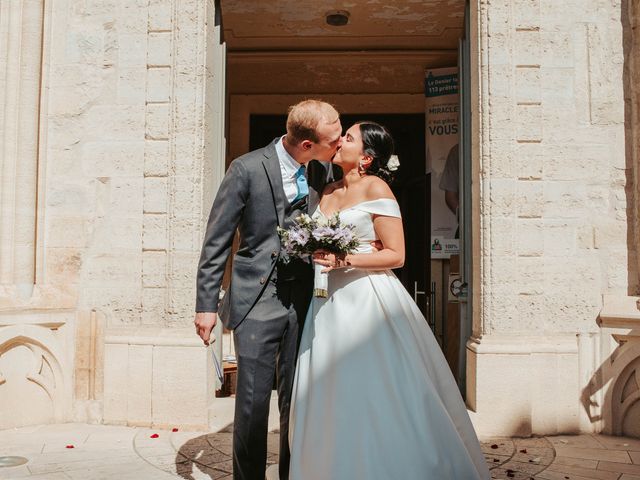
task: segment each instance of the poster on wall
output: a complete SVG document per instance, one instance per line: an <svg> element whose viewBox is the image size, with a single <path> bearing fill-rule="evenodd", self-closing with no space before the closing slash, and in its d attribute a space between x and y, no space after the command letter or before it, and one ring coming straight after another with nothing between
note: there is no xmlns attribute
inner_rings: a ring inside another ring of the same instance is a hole
<svg viewBox="0 0 640 480"><path fill-rule="evenodd" d="M453 254L459 254L458 223L459 187L458 145L459 141L459 114L458 67L425 70L426 139L427 169L431 174L431 241L430 250L432 259L447 259Z"/></svg>

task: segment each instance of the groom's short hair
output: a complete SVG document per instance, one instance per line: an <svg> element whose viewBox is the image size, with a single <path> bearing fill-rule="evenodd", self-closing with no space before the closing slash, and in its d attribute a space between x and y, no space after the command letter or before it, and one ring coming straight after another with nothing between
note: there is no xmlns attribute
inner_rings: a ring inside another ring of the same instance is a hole
<svg viewBox="0 0 640 480"><path fill-rule="evenodd" d="M297 145L304 140L310 140L314 142L319 142L318 127L321 122L332 124L339 120L339 114L335 107L328 103L319 100L307 99L289 107L286 126L287 132L287 142L293 145Z"/></svg>

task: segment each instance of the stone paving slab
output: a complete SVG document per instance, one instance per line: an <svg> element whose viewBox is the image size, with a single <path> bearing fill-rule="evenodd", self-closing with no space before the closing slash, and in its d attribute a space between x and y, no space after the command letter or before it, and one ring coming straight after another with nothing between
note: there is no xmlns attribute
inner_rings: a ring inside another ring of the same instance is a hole
<svg viewBox="0 0 640 480"><path fill-rule="evenodd" d="M173 479L202 480L232 480L231 444L232 440L231 426L227 425L218 432L193 432L131 427L76 424L64 424L33 427L0 431L0 455L19 455L28 458L28 463L19 467L0 468L0 479L61 480L109 480L169 480ZM640 439L596 435L579 435L550 437L485 439L481 444L493 479L539 480L640 480ZM268 465L272 465L270 473L275 473L278 456L279 436L275 430L268 436Z"/></svg>

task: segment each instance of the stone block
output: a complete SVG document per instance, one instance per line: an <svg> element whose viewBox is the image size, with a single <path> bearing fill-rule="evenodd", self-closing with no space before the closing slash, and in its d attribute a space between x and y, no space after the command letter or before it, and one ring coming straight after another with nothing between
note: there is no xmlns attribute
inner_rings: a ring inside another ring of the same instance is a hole
<svg viewBox="0 0 640 480"><path fill-rule="evenodd" d="M492 215L503 216L513 216L515 212L516 188L516 181L512 179L490 179L490 193L489 197Z"/></svg>
<svg viewBox="0 0 640 480"><path fill-rule="evenodd" d="M560 108L566 111L575 112L578 107L580 101L578 92L576 88L576 75L577 73L575 68L558 66L560 67L544 67L540 70L542 74L539 85L542 100L545 112ZM574 118L572 122L577 122L577 118Z"/></svg>
<svg viewBox="0 0 640 480"><path fill-rule="evenodd" d="M149 3L148 31L168 31L172 29L173 22L172 13L172 4L171 0L151 0Z"/></svg>
<svg viewBox="0 0 640 480"><path fill-rule="evenodd" d="M617 124L624 124L624 105L622 84L617 79L622 78L622 62L615 60L621 53L620 32L615 31L600 24L595 23L587 25L587 43L589 51L589 80L591 123L600 125Z"/></svg>
<svg viewBox="0 0 640 480"><path fill-rule="evenodd" d="M168 194L167 177L146 177L144 180L144 213L166 213L168 206Z"/></svg>
<svg viewBox="0 0 640 480"><path fill-rule="evenodd" d="M109 180L109 198L110 196L109 211L112 214L117 214L125 216L133 216L138 215L142 212L143 206L143 177L114 177Z"/></svg>
<svg viewBox="0 0 640 480"><path fill-rule="evenodd" d="M102 30L88 28L81 31L77 30L72 30L67 32L65 37L66 43L66 50L65 63L76 64L101 64L103 59L104 43L104 36Z"/></svg>
<svg viewBox="0 0 640 480"><path fill-rule="evenodd" d="M104 395L104 418L105 422L113 424L126 424L128 416L127 409L128 403L127 399L128 381L129 377L128 370L128 357L129 349L127 344L111 344L106 342L105 349L104 386L105 390Z"/></svg>
<svg viewBox="0 0 640 480"><path fill-rule="evenodd" d="M147 176L164 176L168 175L169 155L170 157L169 142L165 140L148 140L145 142L144 165L144 174Z"/></svg>
<svg viewBox="0 0 640 480"><path fill-rule="evenodd" d="M154 32L148 34L147 66L172 66L172 35L170 32L152 33Z"/></svg>
<svg viewBox="0 0 640 480"><path fill-rule="evenodd" d="M516 67L515 78L516 83L515 88L516 102L521 103L537 103L541 102L541 76L539 67Z"/></svg>
<svg viewBox="0 0 640 480"><path fill-rule="evenodd" d="M131 105L144 105L146 93L146 84L145 80L146 66L144 64L139 66L125 67L118 68L117 91L117 100L118 104Z"/></svg>
<svg viewBox="0 0 640 480"><path fill-rule="evenodd" d="M146 100L149 102L168 102L171 100L172 74L172 69L167 67L149 67L147 70L147 77Z"/></svg>
<svg viewBox="0 0 640 480"><path fill-rule="evenodd" d="M524 256L531 257L542 256L544 252L544 241L545 225L541 219L534 219L522 218L517 221L516 249L518 256Z"/></svg>
<svg viewBox="0 0 640 480"><path fill-rule="evenodd" d="M179 425L186 430L190 426L201 426L208 424L208 408L215 395L214 389L210 388L207 357L211 351L203 346L181 346L159 345L154 348L153 357L153 422L157 425Z"/></svg>
<svg viewBox="0 0 640 480"><path fill-rule="evenodd" d="M99 219L93 223L92 242L92 253L106 253L104 254L119 252L127 254L137 254L142 248L142 219L140 215L127 217L116 215L111 215Z"/></svg>
<svg viewBox="0 0 640 480"><path fill-rule="evenodd" d="M576 251L576 222L571 220L551 220L545 219L543 223L543 233L544 255L551 257L561 257L572 256ZM537 241L541 241L540 236Z"/></svg>
<svg viewBox="0 0 640 480"><path fill-rule="evenodd" d="M540 15L540 0L514 0L512 10L514 17L515 29L530 29L540 27L541 20Z"/></svg>
<svg viewBox="0 0 640 480"><path fill-rule="evenodd" d="M134 310L140 307L142 295L142 281L139 277L137 283L127 283L114 285L106 284L100 284L100 282L87 282L82 289L81 307L90 309L93 308L105 312L109 321L115 320L108 317L114 309L123 308L130 308ZM142 262L142 257L139 261Z"/></svg>
<svg viewBox="0 0 640 480"><path fill-rule="evenodd" d="M79 282L80 278L80 271L83 265L83 254L84 250L76 248L54 248L48 247L45 261L45 265L48 281L54 284L75 284Z"/></svg>
<svg viewBox="0 0 640 480"><path fill-rule="evenodd" d="M545 276L545 263L543 257L519 257L517 260L517 294L527 296L538 296L544 294Z"/></svg>
<svg viewBox="0 0 640 480"><path fill-rule="evenodd" d="M83 142L80 147L82 162L82 173L87 176L100 177L129 176L141 175L143 168L141 160L144 153L144 140L137 141L113 142L102 141L88 142Z"/></svg>
<svg viewBox="0 0 640 480"><path fill-rule="evenodd" d="M546 180L567 181L584 184L588 182L591 187L603 182L608 183L607 179L603 176L603 166L611 156L611 146L604 144L557 144L553 143L543 147L544 155L544 171Z"/></svg>
<svg viewBox="0 0 640 480"><path fill-rule="evenodd" d="M197 166L199 159L203 157L203 152L202 147L195 144L191 138L187 137L187 135L184 135L176 139L174 146L174 156L173 167L176 176L185 177L193 177L198 168Z"/></svg>
<svg viewBox="0 0 640 480"><path fill-rule="evenodd" d="M88 223L86 217L76 216L51 216L47 219L46 242L47 248L83 248L87 246L87 237Z"/></svg>
<svg viewBox="0 0 640 480"><path fill-rule="evenodd" d="M516 215L520 218L538 218L542 217L544 202L544 183L539 181L519 181L517 184L517 190Z"/></svg>
<svg viewBox="0 0 640 480"><path fill-rule="evenodd" d="M138 69L146 66L147 50L147 35L145 31L144 33L123 33L119 34L118 39L119 48L118 49L118 65L119 69L125 67L137 67Z"/></svg>
<svg viewBox="0 0 640 480"><path fill-rule="evenodd" d="M516 65L525 65L529 66L540 65L541 61L541 43L540 32L537 30L523 30L516 32L513 41L515 47L513 55L513 60Z"/></svg>
<svg viewBox="0 0 640 480"><path fill-rule="evenodd" d="M167 296L168 292L167 288L158 288L144 287L142 295L142 324L145 325L166 326L166 319L167 315L166 310Z"/></svg>
<svg viewBox="0 0 640 480"><path fill-rule="evenodd" d="M490 267L490 276L491 290L492 294L503 295L513 295L517 293L518 275L517 265L518 258L513 256L497 254L492 255L489 263Z"/></svg>
<svg viewBox="0 0 640 480"><path fill-rule="evenodd" d="M544 329L544 322L547 314L545 297L543 295L534 293L520 293L517 297L517 309L520 315L520 323L516 328L522 333L536 334Z"/></svg>
<svg viewBox="0 0 640 480"><path fill-rule="evenodd" d="M516 122L517 126L516 137L518 141L527 141L531 142L536 141L542 141L543 135L543 125L545 122L543 119L543 108L539 105L518 105L516 108Z"/></svg>
<svg viewBox="0 0 640 480"><path fill-rule="evenodd" d="M173 199L172 206L175 212L185 214L193 211L193 205L196 200L198 194L198 190L196 187L198 180L193 176L175 176L173 179Z"/></svg>
<svg viewBox="0 0 640 480"><path fill-rule="evenodd" d="M575 52L576 46L574 43L573 29L568 29L565 31L550 31L544 30L539 33L539 40L542 47L540 64L541 63L545 69L550 68L570 68L575 66Z"/></svg>
<svg viewBox="0 0 640 480"><path fill-rule="evenodd" d="M142 273L143 287L165 287L167 284L167 256L165 252L151 251L143 251Z"/></svg>
<svg viewBox="0 0 640 480"><path fill-rule="evenodd" d="M514 163L516 170L516 174L519 179L536 180L541 179L543 175L544 153L541 144L537 143L519 143L516 148L514 154L515 159Z"/></svg>
<svg viewBox="0 0 640 480"><path fill-rule="evenodd" d="M182 327L188 327L192 325L195 309L195 299L196 297L195 284L193 281L192 284L186 287L176 288L171 289L169 301L169 306L171 315L169 319L171 326Z"/></svg>
<svg viewBox="0 0 640 480"><path fill-rule="evenodd" d="M577 247L580 249L594 249L595 233L595 228L591 225L582 225L578 227L576 233Z"/></svg>
<svg viewBox="0 0 640 480"><path fill-rule="evenodd" d="M146 126L145 135L148 140L165 140L169 138L170 107L169 104L148 104L146 108Z"/></svg>
<svg viewBox="0 0 640 480"><path fill-rule="evenodd" d="M49 191L47 192L46 201L49 212L61 215L73 215L84 216L88 214L90 206L88 189L85 185L68 183L61 181L49 187Z"/></svg>
<svg viewBox="0 0 640 480"><path fill-rule="evenodd" d="M491 227L491 235L488 243L486 246L485 254L493 256L495 254L506 256L515 256L516 244L515 240L516 236L516 222L514 217L493 217L488 220Z"/></svg>
<svg viewBox="0 0 640 480"><path fill-rule="evenodd" d="M170 247L172 251L179 252L190 252L199 251L201 247L200 229L201 229L199 216L189 215L181 215L179 216L174 216L171 223Z"/></svg>
<svg viewBox="0 0 640 480"><path fill-rule="evenodd" d="M128 0L125 2L119 2L118 15L119 21L118 26L124 32L141 34L147 32L148 14L148 0Z"/></svg>
<svg viewBox="0 0 640 480"><path fill-rule="evenodd" d="M152 422L152 400L151 396L152 392L153 364L153 345L129 345L128 360L128 376L127 381L128 387L126 391L127 401L127 421L128 425L150 426Z"/></svg>
<svg viewBox="0 0 640 480"><path fill-rule="evenodd" d="M92 284L87 286L101 285L105 287L116 287L126 285L138 284L141 274L140 252L126 254L122 253L90 254L86 254L84 261L83 279Z"/></svg>
<svg viewBox="0 0 640 480"><path fill-rule="evenodd" d="M144 134L145 116L145 111L143 105L95 105L88 112L85 123L86 129L85 141L132 141L141 140Z"/></svg>
<svg viewBox="0 0 640 480"><path fill-rule="evenodd" d="M544 185L544 201L543 216L547 219L564 219L585 218L589 215L585 208L587 195L584 183L573 181L546 181Z"/></svg>
<svg viewBox="0 0 640 480"><path fill-rule="evenodd" d="M627 248L628 226L626 221L610 221L603 222L594 226L594 248L598 249L615 250L626 250Z"/></svg>
<svg viewBox="0 0 640 480"><path fill-rule="evenodd" d="M166 214L145 214L143 221L143 234L142 238L143 242L143 249L148 250L167 250L168 242L167 218Z"/></svg>

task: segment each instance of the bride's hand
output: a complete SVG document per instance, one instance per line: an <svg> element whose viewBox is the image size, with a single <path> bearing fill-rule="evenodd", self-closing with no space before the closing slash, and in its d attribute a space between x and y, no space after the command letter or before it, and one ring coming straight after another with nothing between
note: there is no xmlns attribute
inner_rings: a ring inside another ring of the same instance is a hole
<svg viewBox="0 0 640 480"><path fill-rule="evenodd" d="M318 264L327 267L321 272L326 273L334 269L344 268L350 266L346 259L346 255L342 254L335 254L325 250L316 250L312 255L313 261Z"/></svg>

